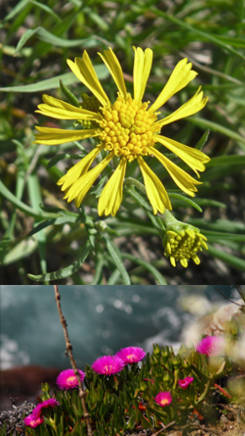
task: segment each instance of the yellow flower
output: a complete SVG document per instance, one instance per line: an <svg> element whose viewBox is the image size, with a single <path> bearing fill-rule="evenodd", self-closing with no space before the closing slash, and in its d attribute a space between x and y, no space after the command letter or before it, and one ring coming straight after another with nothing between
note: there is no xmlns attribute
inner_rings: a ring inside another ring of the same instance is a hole
<svg viewBox="0 0 245 436"><path fill-rule="evenodd" d="M170 262L173 267L177 266L175 265L178 260L183 267L187 268L189 260L192 259L196 265L200 265L200 260L197 253L203 251L203 249L208 249L207 242L206 244L207 239L200 231L199 229L189 224L187 224L177 220L168 210L163 216L163 220L166 226L166 232L163 239L164 251L164 255L170 259Z"/></svg>
<svg viewBox="0 0 245 436"><path fill-rule="evenodd" d="M139 47L134 49L135 53L133 73L133 97L128 93L119 61L110 47L102 53L98 53L113 78L118 90L116 101L111 103L97 76L88 54L85 50L81 58L75 58L75 62L67 60L69 67L79 80L90 90L97 101L97 110L89 110L96 105L76 107L59 99L43 94L43 103L38 106L38 113L54 118L76 120L82 122L83 129L70 130L37 126L38 133L36 137L36 143L55 145L91 137L98 139L98 145L76 164L57 182L65 193L65 198L69 202L74 200L78 208L85 196L96 180L113 158L118 159L118 165L101 192L98 204L98 215L115 215L119 209L123 196L123 184L127 165L136 159L139 165L144 182L147 196L152 206L154 214L158 212L163 213L166 209L171 210L171 205L167 192L158 177L145 161L144 156L153 156L162 164L179 188L190 196L194 196L199 182L161 153L155 146L158 142L180 158L199 176L198 171L205 171L205 163L209 162L209 157L200 151L192 148L160 134L162 127L178 120L194 114L202 109L207 101L199 87L193 97L168 116L158 119L158 109L164 105L173 95L185 87L197 74L192 68L192 64L185 58L178 62L166 84L153 104L142 101L152 64L153 54L152 50L148 48L144 51ZM106 156L94 167L90 168L96 158L102 150L107 152Z"/></svg>

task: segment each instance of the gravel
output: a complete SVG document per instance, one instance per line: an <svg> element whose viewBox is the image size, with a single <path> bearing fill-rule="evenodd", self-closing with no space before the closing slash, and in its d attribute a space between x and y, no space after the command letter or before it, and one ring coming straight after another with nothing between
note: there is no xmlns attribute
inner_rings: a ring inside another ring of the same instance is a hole
<svg viewBox="0 0 245 436"><path fill-rule="evenodd" d="M23 421L24 417L31 413L34 407L35 407L34 403L25 400L22 404L17 406L13 404L10 410L0 412L0 428L4 428L6 432L5 435L8 436L21 436L26 434L24 430L25 426Z"/></svg>

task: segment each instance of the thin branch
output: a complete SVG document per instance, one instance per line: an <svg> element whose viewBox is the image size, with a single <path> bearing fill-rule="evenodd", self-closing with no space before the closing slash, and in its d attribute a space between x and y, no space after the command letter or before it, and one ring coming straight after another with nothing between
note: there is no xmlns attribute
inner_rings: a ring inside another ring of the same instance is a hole
<svg viewBox="0 0 245 436"><path fill-rule="evenodd" d="M89 415L87 411L85 400L86 393L83 389L80 377L76 363L76 362L73 355L72 349L72 345L69 338L67 326L67 323L64 317L61 307L61 302L60 304L61 297L59 292L58 285L54 285L54 288L55 298L59 315L60 321L61 324L63 328L66 346L66 353L68 356L70 360L72 367L77 378L78 384L78 393L81 400L81 401L83 412L87 427L87 432L88 436L93 436L89 418Z"/></svg>
<svg viewBox="0 0 245 436"><path fill-rule="evenodd" d="M165 425L162 423L161 422L162 428L156 432L151 435L153 436L157 436L161 433L166 430L170 427L174 425L177 422L173 421L171 422L166 425Z"/></svg>

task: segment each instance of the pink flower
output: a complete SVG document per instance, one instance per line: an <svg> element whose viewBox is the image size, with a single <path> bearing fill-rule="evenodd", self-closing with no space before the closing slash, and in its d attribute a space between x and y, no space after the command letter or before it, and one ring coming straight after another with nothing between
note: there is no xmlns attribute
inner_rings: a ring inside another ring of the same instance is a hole
<svg viewBox="0 0 245 436"><path fill-rule="evenodd" d="M42 402L37 404L37 406L33 409L32 414L35 414L36 416L40 416L43 408L52 407L54 407L60 404L58 402L55 398L51 398L46 400L45 400Z"/></svg>
<svg viewBox="0 0 245 436"><path fill-rule="evenodd" d="M164 407L168 405L172 402L172 397L170 392L168 391L164 391L166 392L159 392L154 399L161 407Z"/></svg>
<svg viewBox="0 0 245 436"><path fill-rule="evenodd" d="M78 386L78 381L75 373L73 369L68 369L60 372L56 380L56 383L60 389L64 389L65 390L74 388ZM82 370L78 370L80 377L81 382L83 381L85 377L85 373Z"/></svg>
<svg viewBox="0 0 245 436"><path fill-rule="evenodd" d="M144 350L140 347L127 347L119 350L116 354L117 356L123 360L126 364L129 363L135 363L141 360L145 357L146 354Z"/></svg>
<svg viewBox="0 0 245 436"><path fill-rule="evenodd" d="M37 404L37 405L33 410L31 414L24 418L24 424L28 426L34 428L38 426L44 422L44 418L41 415L41 413L43 408L52 407L59 405L58 401L54 398L49 399Z"/></svg>
<svg viewBox="0 0 245 436"><path fill-rule="evenodd" d="M31 414L25 417L24 420L25 425L31 427L31 428L35 428L44 422L44 418L40 416L36 415L36 413L31 413Z"/></svg>
<svg viewBox="0 0 245 436"><path fill-rule="evenodd" d="M186 389L190 383L192 383L194 379L193 377L188 376L183 379L178 380L178 383L181 388Z"/></svg>
<svg viewBox="0 0 245 436"><path fill-rule="evenodd" d="M198 344L196 348L196 351L202 354L205 354L209 356L214 355L222 354L222 351L224 351L224 338L220 336L207 336L201 340Z"/></svg>
<svg viewBox="0 0 245 436"><path fill-rule="evenodd" d="M121 371L125 365L122 359L121 359L116 355L109 355L107 356L103 356L95 360L95 361L91 366L93 370L99 374L110 375Z"/></svg>

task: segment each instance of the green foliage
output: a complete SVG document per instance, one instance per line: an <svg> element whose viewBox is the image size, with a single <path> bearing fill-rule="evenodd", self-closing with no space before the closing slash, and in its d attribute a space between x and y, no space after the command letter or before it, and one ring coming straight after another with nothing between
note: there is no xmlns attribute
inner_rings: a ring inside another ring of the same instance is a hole
<svg viewBox="0 0 245 436"><path fill-rule="evenodd" d="M2 10L0 57L2 78L1 84L0 125L0 236L0 259L5 272L3 282L9 283L15 275L17 283L23 284L36 282L49 283L53 280L78 284L117 284L167 283L174 273L168 261L164 259L162 243L164 228L160 218L153 216L144 192L137 182L141 179L135 168L127 173L122 207L115 218L98 219L96 205L104 179L110 175L110 171L105 171L101 180L87 196L83 207L78 210L62 201L62 194L55 183L64 172L90 149L88 143L63 145L56 147L38 146L34 144L34 125L43 122L42 117L33 114L41 99L41 92L49 91L58 97L79 102L85 89L68 70L65 59L80 56L85 47L90 53L98 75L108 95L112 94L110 76L95 53L109 46L115 49L125 73L128 87L130 88L133 61L132 46L151 47L154 52L154 62L146 97L152 101L163 87L173 67L180 58L187 56L199 74L196 80L180 93L176 100L165 105L164 114L170 112L188 99L198 85L203 85L205 95L209 96L209 103L201 115L186 119L176 127L175 123L165 128L167 135L188 145L203 149L212 158L201 178L202 184L195 199L190 199L179 193L163 173L163 182L169 192L176 218L197 226L208 239L209 251L201 256L200 276L204 277L208 258L218 259L236 279L238 273L241 281L245 271L244 250L245 235L243 193L245 189L244 175L245 149L243 121L245 116L243 75L244 53L244 0L233 1L183 0L169 4L165 1L147 0L109 2L72 0L65 2L50 0L44 3L34 0L19 0L14 7L3 5ZM193 279L180 266L177 270L184 282ZM55 123L51 124L62 128L71 124L65 122ZM216 281L216 271L214 266L212 282ZM158 164L151 161L152 168L157 170ZM223 279L222 270L217 280Z"/></svg>
<svg viewBox="0 0 245 436"><path fill-rule="evenodd" d="M214 422L218 421L222 405L226 403L226 397L216 388L218 380L224 380L232 370L230 364L222 358L217 358L216 364L211 367L208 358L190 349L181 348L176 355L171 347L154 345L152 355L148 354L139 366L137 363L125 366L121 372L111 376L97 375L88 365L85 369L86 375L84 382L86 391L85 401L90 418L94 436L106 436L124 435L126 430L149 429L156 431L164 425L172 424L172 428L177 429L186 426L190 429L195 420L195 416L201 416L203 421ZM39 436L54 435L86 435L87 431L80 399L76 389L65 391L56 390L54 393L45 383L42 388L42 401L55 396L60 405L52 409L45 409L45 422L35 429L26 428L26 434ZM157 394L165 391L170 391L172 396L172 402L164 407L159 406L154 399ZM195 380L184 389L179 386L178 380L191 375Z"/></svg>

